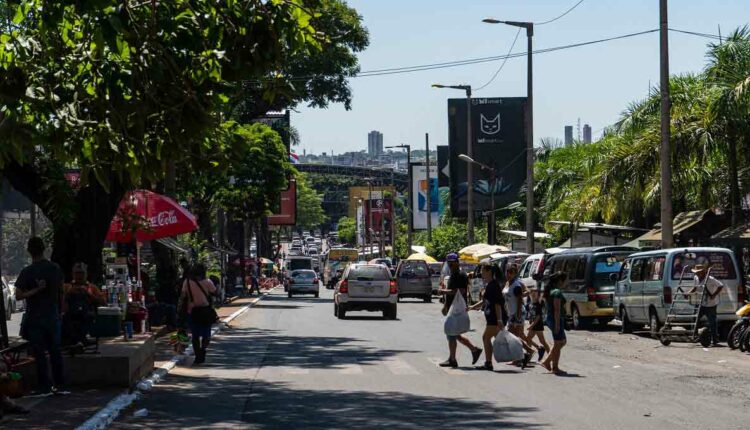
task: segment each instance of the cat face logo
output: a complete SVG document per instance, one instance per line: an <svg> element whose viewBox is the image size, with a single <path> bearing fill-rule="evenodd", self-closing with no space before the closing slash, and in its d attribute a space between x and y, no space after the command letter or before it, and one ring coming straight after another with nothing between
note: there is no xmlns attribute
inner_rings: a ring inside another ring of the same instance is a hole
<svg viewBox="0 0 750 430"><path fill-rule="evenodd" d="M480 114L480 128L483 133L487 135L494 135L500 132L500 114L498 114L491 120L487 119L483 114Z"/></svg>

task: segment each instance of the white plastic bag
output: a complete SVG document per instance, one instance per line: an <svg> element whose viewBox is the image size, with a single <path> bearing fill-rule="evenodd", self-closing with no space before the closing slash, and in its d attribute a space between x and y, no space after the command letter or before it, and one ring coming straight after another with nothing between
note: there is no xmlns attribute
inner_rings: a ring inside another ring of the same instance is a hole
<svg viewBox="0 0 750 430"><path fill-rule="evenodd" d="M522 360L524 357L524 351L522 341L517 337L505 329L499 332L495 338L493 344L493 355L495 360L499 363Z"/></svg>
<svg viewBox="0 0 750 430"><path fill-rule="evenodd" d="M470 329L470 319L467 310L467 305L461 293L457 291L448 313L447 317L444 323L444 331L446 335L455 336L468 332Z"/></svg>

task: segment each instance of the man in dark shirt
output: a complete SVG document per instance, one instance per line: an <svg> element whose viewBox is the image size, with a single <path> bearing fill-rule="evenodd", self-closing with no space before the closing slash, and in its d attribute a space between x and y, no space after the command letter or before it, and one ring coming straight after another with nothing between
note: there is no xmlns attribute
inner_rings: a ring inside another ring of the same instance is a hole
<svg viewBox="0 0 750 430"><path fill-rule="evenodd" d="M443 312L444 316L450 308L456 294L461 294L465 301L467 296L468 282L468 277L460 269L458 255L455 253L451 253L446 256L446 261L449 265L451 272L447 287L438 291L446 296ZM457 342L460 342L471 350L473 360L472 364L475 364L481 355L482 349L475 347L468 339L461 335L455 336L448 335L449 355L449 359L439 365L442 367L458 367L456 356Z"/></svg>
<svg viewBox="0 0 750 430"><path fill-rule="evenodd" d="M60 349L61 335L61 315L63 292L63 273L58 265L44 258L45 245L41 238L33 237L28 241L27 248L33 263L22 270L16 282L16 300L26 300L26 311L22 322L21 335L30 342L36 364L38 385L41 393L57 392L63 382L63 370L62 357ZM50 382L47 352L49 355L54 385Z"/></svg>

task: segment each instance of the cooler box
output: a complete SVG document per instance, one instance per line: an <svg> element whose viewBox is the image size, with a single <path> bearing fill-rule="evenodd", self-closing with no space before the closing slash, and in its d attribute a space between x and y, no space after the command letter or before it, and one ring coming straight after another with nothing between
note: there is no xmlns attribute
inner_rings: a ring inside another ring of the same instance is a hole
<svg viewBox="0 0 750 430"><path fill-rule="evenodd" d="M118 337L121 333L121 327L122 315L120 307L99 307L97 311L97 316L91 331L91 335L97 337Z"/></svg>

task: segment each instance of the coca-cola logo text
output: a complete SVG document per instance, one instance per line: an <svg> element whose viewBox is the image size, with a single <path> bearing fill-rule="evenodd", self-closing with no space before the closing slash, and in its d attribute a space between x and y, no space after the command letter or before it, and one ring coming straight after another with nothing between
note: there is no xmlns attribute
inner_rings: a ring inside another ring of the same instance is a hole
<svg viewBox="0 0 750 430"><path fill-rule="evenodd" d="M150 225L153 227L167 226L168 225L177 224L177 217L174 210L168 211L163 211L154 216L150 218Z"/></svg>

